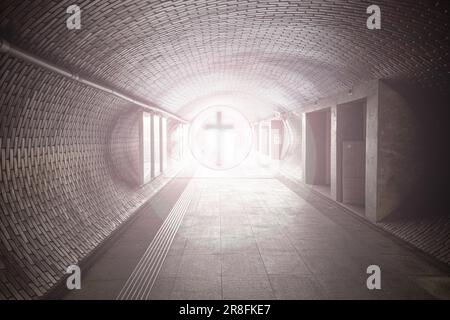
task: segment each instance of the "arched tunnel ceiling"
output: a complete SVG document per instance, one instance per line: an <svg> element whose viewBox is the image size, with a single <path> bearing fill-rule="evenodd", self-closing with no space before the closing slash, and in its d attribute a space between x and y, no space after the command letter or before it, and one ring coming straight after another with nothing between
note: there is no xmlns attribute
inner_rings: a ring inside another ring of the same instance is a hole
<svg viewBox="0 0 450 320"><path fill-rule="evenodd" d="M449 67L448 4L440 1L377 1L382 13L382 30L368 30L366 26L366 9L372 2L356 0L352 1L211 1L86 1L79 4L82 10L82 29L75 31L66 30L66 9L73 1L2 1L0 5L1 33L11 42L38 55L153 102L159 106L191 119L198 109L211 104L229 103L240 109L251 119L268 117L275 110L289 110L371 79L382 78L415 83L425 87L437 87L444 91L449 87Z"/></svg>

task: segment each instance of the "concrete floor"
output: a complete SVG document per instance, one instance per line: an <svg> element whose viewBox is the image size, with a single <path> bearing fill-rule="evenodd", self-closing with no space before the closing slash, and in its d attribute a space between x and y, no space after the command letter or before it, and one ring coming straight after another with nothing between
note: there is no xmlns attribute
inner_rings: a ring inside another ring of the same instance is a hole
<svg viewBox="0 0 450 320"><path fill-rule="evenodd" d="M68 293L67 299L115 299L156 234L155 221L166 215L170 206L158 207L158 201L173 204L183 189L193 188L192 198L172 242L167 245L166 256L145 298L152 299L428 299L448 297L448 273L440 270L413 252L337 207L331 206L312 194L302 197L300 191L267 173L265 169L230 173L212 174L205 169L198 171L194 179L176 179L154 201L156 210L149 210L140 216L96 263L83 276L83 289ZM373 264L381 267L381 290L368 290L366 286L366 268ZM446 283L446 287L434 290L428 283Z"/></svg>

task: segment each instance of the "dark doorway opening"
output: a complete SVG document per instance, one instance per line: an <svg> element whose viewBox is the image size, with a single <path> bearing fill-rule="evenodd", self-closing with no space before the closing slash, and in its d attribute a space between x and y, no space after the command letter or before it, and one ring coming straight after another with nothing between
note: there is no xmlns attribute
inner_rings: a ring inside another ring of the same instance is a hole
<svg viewBox="0 0 450 320"><path fill-rule="evenodd" d="M342 196L340 200L345 204L350 206L359 213L364 214L365 204L366 161L366 100L361 100L338 106L340 116L337 120L341 122L339 126L341 132L338 135L338 145L342 172L340 184L342 189Z"/></svg>
<svg viewBox="0 0 450 320"><path fill-rule="evenodd" d="M331 148L330 144L331 138L331 115L330 108L305 114L306 116L306 128L305 132L306 136L305 173L305 182L312 185L319 186L322 192L329 193L330 185L330 152Z"/></svg>

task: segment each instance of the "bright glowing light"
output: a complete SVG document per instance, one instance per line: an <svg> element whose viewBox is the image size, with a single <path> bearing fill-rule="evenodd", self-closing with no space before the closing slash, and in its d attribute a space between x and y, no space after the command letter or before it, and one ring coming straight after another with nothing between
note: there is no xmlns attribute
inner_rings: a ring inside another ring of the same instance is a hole
<svg viewBox="0 0 450 320"><path fill-rule="evenodd" d="M215 106L207 109L197 115L191 125L189 134L191 151L194 157L202 164L209 168L218 170L229 169L241 163L248 155L251 149L252 143L252 131L249 123L241 113L232 108L224 106Z"/></svg>

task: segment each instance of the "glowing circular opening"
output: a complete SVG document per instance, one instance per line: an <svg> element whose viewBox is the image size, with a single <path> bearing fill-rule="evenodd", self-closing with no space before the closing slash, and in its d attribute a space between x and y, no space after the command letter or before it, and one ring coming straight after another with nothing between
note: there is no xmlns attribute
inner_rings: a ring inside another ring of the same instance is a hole
<svg viewBox="0 0 450 320"><path fill-rule="evenodd" d="M197 115L190 126L189 133L189 142L191 151L194 157L203 165L209 168L217 170L223 170L230 169L238 165L248 157L252 146L252 132L251 127L248 121L239 111L227 106L214 106L208 108Z"/></svg>

